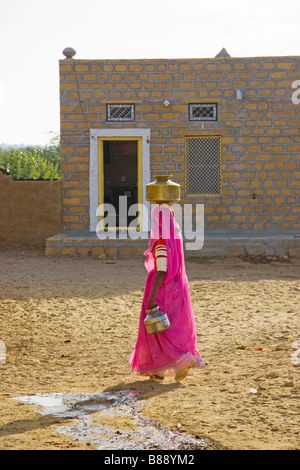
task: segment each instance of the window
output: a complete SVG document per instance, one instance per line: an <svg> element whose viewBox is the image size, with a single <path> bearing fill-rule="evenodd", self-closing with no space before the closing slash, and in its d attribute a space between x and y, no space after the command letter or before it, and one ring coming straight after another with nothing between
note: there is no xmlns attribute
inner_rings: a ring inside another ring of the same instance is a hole
<svg viewBox="0 0 300 470"><path fill-rule="evenodd" d="M201 103L197 103L199 104L189 104L189 120L192 121L217 121L217 104Z"/></svg>
<svg viewBox="0 0 300 470"><path fill-rule="evenodd" d="M186 182L186 194L190 196L211 195L221 195L221 136L214 136L204 137L200 137L186 137L186 166L185 170Z"/></svg>
<svg viewBox="0 0 300 470"><path fill-rule="evenodd" d="M106 109L106 119L108 122L123 121L127 121L134 122L135 120L135 105L133 104L107 104Z"/></svg>

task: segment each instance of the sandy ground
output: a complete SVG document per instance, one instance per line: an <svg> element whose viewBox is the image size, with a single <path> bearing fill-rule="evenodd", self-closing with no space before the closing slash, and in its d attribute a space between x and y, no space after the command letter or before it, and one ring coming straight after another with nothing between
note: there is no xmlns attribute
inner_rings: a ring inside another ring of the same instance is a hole
<svg viewBox="0 0 300 470"><path fill-rule="evenodd" d="M2 250L0 252L0 339L6 343L6 364L0 365L0 449L94 449L91 444L57 432L59 427L72 424L72 418L55 417L37 413L35 407L11 398L40 393L92 393L130 391L138 391L138 403L144 417L159 420L164 427L211 440L216 448L239 449L300 449L299 424L299 376L300 368L296 341L300 339L300 260L257 262L239 259L221 259L185 260L197 326L199 349L207 365L207 370L193 370L184 382L177 384L170 378L162 384L156 384L131 372L127 359L135 343L146 272L143 264L144 258L133 260L118 260L113 264L90 258L72 259L46 259L40 251ZM116 429L132 429L135 425L128 416L106 416L98 411L93 414L97 423L110 424Z"/></svg>

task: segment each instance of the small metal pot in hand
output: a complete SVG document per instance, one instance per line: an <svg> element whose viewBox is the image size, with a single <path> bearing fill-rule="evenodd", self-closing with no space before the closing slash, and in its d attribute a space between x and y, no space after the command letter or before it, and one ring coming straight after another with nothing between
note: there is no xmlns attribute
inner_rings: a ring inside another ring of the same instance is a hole
<svg viewBox="0 0 300 470"><path fill-rule="evenodd" d="M154 307L146 310L147 316L144 321L147 331L150 334L156 334L161 332L164 331L170 327L170 323L167 314L163 312L159 311L159 305Z"/></svg>

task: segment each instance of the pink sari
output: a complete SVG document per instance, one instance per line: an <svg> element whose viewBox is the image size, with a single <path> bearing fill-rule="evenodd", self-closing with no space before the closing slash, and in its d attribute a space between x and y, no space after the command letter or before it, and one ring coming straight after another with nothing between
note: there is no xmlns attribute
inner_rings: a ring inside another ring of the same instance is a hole
<svg viewBox="0 0 300 470"><path fill-rule="evenodd" d="M151 212L152 222L149 247L144 254L148 257L144 264L148 272L139 323L138 337L135 347L128 360L133 370L143 375L173 376L181 369L190 364L193 359L196 367L204 369L206 367L197 349L196 326L190 298L189 288L185 268L182 242L182 238L179 232L179 228L169 207L157 207ZM164 238L166 244L168 261L168 269L162 285L156 295L156 299L161 311L167 313L171 326L166 330L158 334L149 334L144 324L144 320L147 315L145 310L149 308L148 300L156 275L154 255L152 250L156 241L160 237Z"/></svg>

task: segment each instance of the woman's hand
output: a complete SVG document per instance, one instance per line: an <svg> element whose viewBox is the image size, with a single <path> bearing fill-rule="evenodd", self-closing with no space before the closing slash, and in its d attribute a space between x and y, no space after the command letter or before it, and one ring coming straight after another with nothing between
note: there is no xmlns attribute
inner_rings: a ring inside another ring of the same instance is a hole
<svg viewBox="0 0 300 470"><path fill-rule="evenodd" d="M150 293L150 296L148 298L149 308L154 308L156 306L155 295L151 295Z"/></svg>

